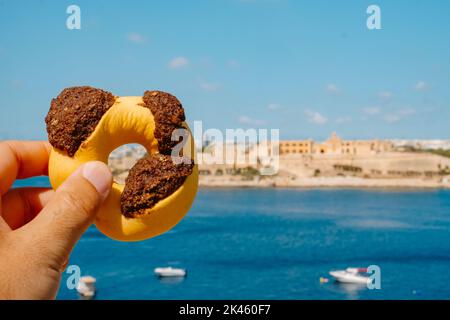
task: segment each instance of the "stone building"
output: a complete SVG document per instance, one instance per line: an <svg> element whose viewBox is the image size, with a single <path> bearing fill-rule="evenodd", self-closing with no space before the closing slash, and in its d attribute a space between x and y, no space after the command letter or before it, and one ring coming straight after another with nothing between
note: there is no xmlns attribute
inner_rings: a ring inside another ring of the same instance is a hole
<svg viewBox="0 0 450 320"><path fill-rule="evenodd" d="M280 155L295 154L312 155L316 154L333 155L342 155L346 154L351 155L370 155L385 152L389 152L393 150L392 142L379 140L343 140L334 132L328 140L319 143L312 140L302 140L280 141L279 146Z"/></svg>

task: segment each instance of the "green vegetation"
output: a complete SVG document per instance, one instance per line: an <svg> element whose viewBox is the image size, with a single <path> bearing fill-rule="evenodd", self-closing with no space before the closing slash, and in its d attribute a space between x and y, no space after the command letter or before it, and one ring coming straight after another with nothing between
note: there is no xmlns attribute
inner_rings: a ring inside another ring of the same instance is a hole
<svg viewBox="0 0 450 320"><path fill-rule="evenodd" d="M240 168L226 169L226 173L229 174L236 176L236 175L240 175L244 177L248 177L253 178L251 177L259 176L260 174L259 170L255 168L251 167L246 167L244 168Z"/></svg>
<svg viewBox="0 0 450 320"><path fill-rule="evenodd" d="M408 146L408 147L403 148L404 151L410 152L425 153L432 154L444 157L450 158L450 149L420 149ZM438 165L438 172L436 172L436 174L441 176L445 176L450 174L450 169L448 166L444 167L441 167L441 165ZM432 172L427 172L426 171L425 176L430 177L434 176Z"/></svg>
<svg viewBox="0 0 450 320"><path fill-rule="evenodd" d="M342 165L336 164L335 166L334 164L334 169L338 171L358 172L362 172L362 168L360 167L353 166L349 165Z"/></svg>
<svg viewBox="0 0 450 320"><path fill-rule="evenodd" d="M246 167L248 168L241 169L240 173L244 176L249 178L250 177L258 176L259 175L259 171L256 169L252 167Z"/></svg>
<svg viewBox="0 0 450 320"><path fill-rule="evenodd" d="M429 153L446 157L450 158L450 149L420 149L409 146L403 148L404 151L409 152L410 152Z"/></svg>
<svg viewBox="0 0 450 320"><path fill-rule="evenodd" d="M438 155L450 158L450 150L446 149L448 150L440 149L437 149L433 150L426 150L426 152L427 152Z"/></svg>

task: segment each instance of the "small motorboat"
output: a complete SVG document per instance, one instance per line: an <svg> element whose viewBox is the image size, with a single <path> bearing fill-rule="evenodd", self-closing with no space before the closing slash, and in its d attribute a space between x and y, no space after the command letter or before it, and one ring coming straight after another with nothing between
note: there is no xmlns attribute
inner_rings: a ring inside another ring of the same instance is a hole
<svg viewBox="0 0 450 320"><path fill-rule="evenodd" d="M336 281L343 283L364 284L368 284L372 281L371 280L368 276L362 274L367 273L367 269L365 268L348 268L345 270L340 270L330 271L329 274L333 277L334 277Z"/></svg>
<svg viewBox="0 0 450 320"><path fill-rule="evenodd" d="M170 267L159 267L154 269L154 273L159 277L185 277L187 273L185 269L177 268L173 268L169 266Z"/></svg>
<svg viewBox="0 0 450 320"><path fill-rule="evenodd" d="M96 292L96 290L95 286L96 280L94 277L90 276L84 276L82 277L81 277L77 285L76 289L78 293L82 296L87 298L91 298L95 296Z"/></svg>

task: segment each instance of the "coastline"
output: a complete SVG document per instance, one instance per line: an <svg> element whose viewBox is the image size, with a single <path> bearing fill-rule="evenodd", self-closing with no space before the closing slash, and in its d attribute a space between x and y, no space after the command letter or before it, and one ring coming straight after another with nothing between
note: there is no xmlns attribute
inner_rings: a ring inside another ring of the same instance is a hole
<svg viewBox="0 0 450 320"><path fill-rule="evenodd" d="M198 187L206 189L235 188L255 188L296 189L391 189L396 190L400 189L417 190L426 190L441 189L446 190L450 189L450 183L446 183L441 181L431 180L409 179L369 179L353 177L321 177L317 178L306 178L293 181L282 181L265 179L254 181L247 181L215 179L208 179L200 178Z"/></svg>
<svg viewBox="0 0 450 320"><path fill-rule="evenodd" d="M435 154L402 152L391 152L367 156L329 155L301 156L297 155L281 156L279 160L279 170L273 175L262 175L259 167L244 164L218 165L199 164L199 187L204 188L266 188L335 189L409 189L413 190L440 189L450 189L450 158L443 157ZM135 149L128 154L110 159L109 165L112 169L116 182L124 184L129 170L141 156Z"/></svg>

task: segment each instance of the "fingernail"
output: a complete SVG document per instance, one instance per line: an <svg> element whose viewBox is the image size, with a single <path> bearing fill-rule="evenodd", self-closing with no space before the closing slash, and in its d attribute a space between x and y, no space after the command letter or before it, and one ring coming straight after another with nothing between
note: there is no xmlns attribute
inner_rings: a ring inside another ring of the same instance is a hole
<svg viewBox="0 0 450 320"><path fill-rule="evenodd" d="M110 191L112 183L112 175L107 166L103 162L97 161L92 161L94 162L89 162L84 165L82 173L83 177L89 181L93 185L97 191L101 196L103 200L107 197Z"/></svg>

